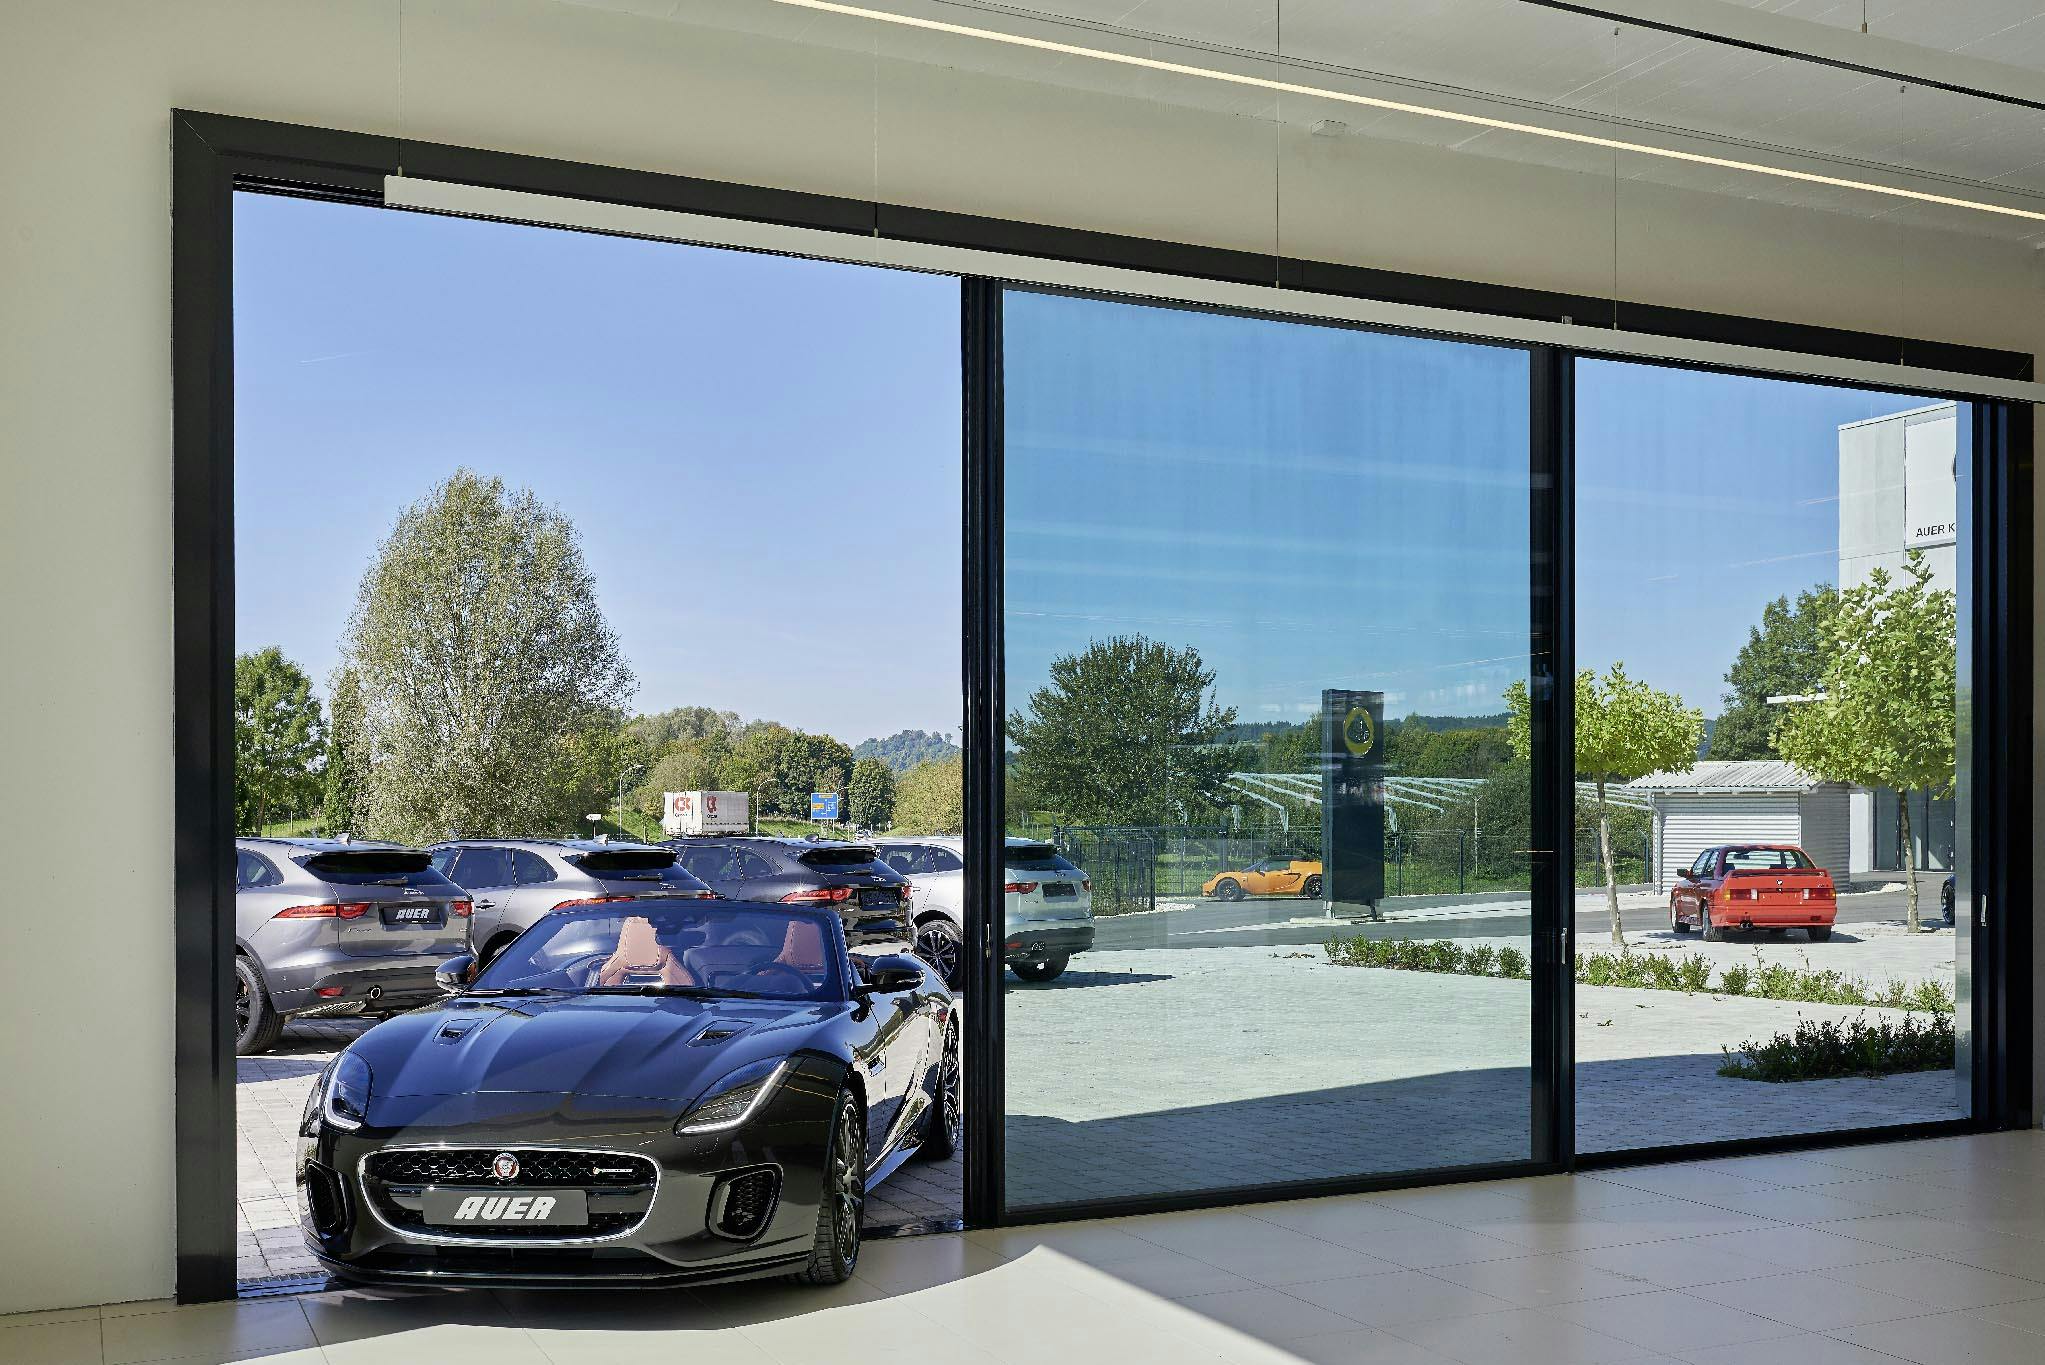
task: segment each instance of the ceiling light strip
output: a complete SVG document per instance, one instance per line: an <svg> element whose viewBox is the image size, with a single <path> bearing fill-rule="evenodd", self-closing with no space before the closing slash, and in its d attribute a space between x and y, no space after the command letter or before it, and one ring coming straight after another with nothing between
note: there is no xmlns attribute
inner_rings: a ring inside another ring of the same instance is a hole
<svg viewBox="0 0 2045 1365"><path fill-rule="evenodd" d="M765 0L775 4L1147 70L1332 101L1379 110L1722 169L2045 223L2045 210L2034 210L1654 145L1211 68L823 0Z"/></svg>

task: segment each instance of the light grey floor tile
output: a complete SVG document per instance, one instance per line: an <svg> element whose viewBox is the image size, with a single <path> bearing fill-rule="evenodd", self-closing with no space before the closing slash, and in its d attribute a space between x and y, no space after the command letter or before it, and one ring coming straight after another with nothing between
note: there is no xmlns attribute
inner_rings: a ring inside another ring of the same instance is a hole
<svg viewBox="0 0 2045 1365"><path fill-rule="evenodd" d="M1916 1257L1827 1270L1825 1276L1879 1292L1890 1293L1926 1304L1930 1310L1966 1309L2039 1297L2039 1283L1930 1257Z"/></svg>
<svg viewBox="0 0 2045 1365"><path fill-rule="evenodd" d="M25 1324L0 1330L0 1359L11 1365L102 1365L101 1321L94 1319Z"/></svg>
<svg viewBox="0 0 2045 1365"><path fill-rule="evenodd" d="M1897 1365L1897 1358L1862 1346L1822 1335L1800 1334L1795 1336L1687 1351L1680 1358L1692 1365Z"/></svg>
<svg viewBox="0 0 2045 1365"><path fill-rule="evenodd" d="M2045 1297L2000 1304L1973 1310L1975 1315L1998 1324L2045 1336ZM2045 1347L2041 1347L2041 1359L2045 1359Z"/></svg>
<svg viewBox="0 0 2045 1365"><path fill-rule="evenodd" d="M1289 1343L1285 1349L1292 1359L1316 1365L1447 1365L1451 1358L1380 1329L1361 1327L1345 1332L1313 1337Z"/></svg>
<svg viewBox="0 0 2045 1365"><path fill-rule="evenodd" d="M1635 1281L1639 1288L1686 1288L1706 1284L1722 1283L1780 1273L1781 1268L1748 1255L1708 1246L1709 1237L1596 1248L1568 1253L1571 1260Z"/></svg>
<svg viewBox="0 0 2045 1365"><path fill-rule="evenodd" d="M318 1343L299 1301L288 1297L184 1306L170 1311L103 1318L100 1324L105 1365L131 1365L135 1362L201 1354L244 1355L251 1351L309 1347Z"/></svg>
<svg viewBox="0 0 2045 1365"><path fill-rule="evenodd" d="M1567 1362L1571 1365L1611 1365L1640 1358L1640 1346L1530 1308L1392 1327L1394 1333L1466 1365L1494 1365L1505 1360L1524 1365L1547 1365L1551 1362Z"/></svg>
<svg viewBox="0 0 2045 1365"><path fill-rule="evenodd" d="M1561 1305L1536 1311L1551 1314L1632 1343L1645 1350L1672 1353L1787 1335L1787 1329L1779 1322L1672 1291L1657 1291L1644 1294Z"/></svg>
<svg viewBox="0 0 2045 1365"><path fill-rule="evenodd" d="M1508 1301L1524 1308L1643 1292L1642 1283L1563 1255L1547 1254L1435 1268L1425 1273Z"/></svg>
<svg viewBox="0 0 2045 1365"><path fill-rule="evenodd" d="M1215 1322L1270 1342L1284 1344L1302 1338L1350 1330L1362 1319L1338 1312L1296 1295L1300 1289L1291 1291L1260 1287L1177 1300L1179 1307ZM1304 1290L1323 1289L1326 1285L1299 1287Z"/></svg>
<svg viewBox="0 0 2045 1365"><path fill-rule="evenodd" d="M1906 1251L1804 1226L1785 1226L1716 1234L1696 1239L1693 1244L1704 1249L1752 1258L1773 1265L1798 1270L1819 1269L1900 1258Z"/></svg>
<svg viewBox="0 0 2045 1365"><path fill-rule="evenodd" d="M1808 1333L1940 1311L1930 1306L1889 1291L1878 1291L1840 1282L1813 1271L1793 1272L1722 1284L1690 1287L1691 1295L1764 1317Z"/></svg>
<svg viewBox="0 0 2045 1365"><path fill-rule="evenodd" d="M1829 1335L1921 1365L2037 1365L2042 1357L2039 1336L1984 1319L1970 1312L1955 1312L1836 1330Z"/></svg>
<svg viewBox="0 0 2045 1365"><path fill-rule="evenodd" d="M1508 1301L1422 1272L1407 1271L1291 1287L1288 1292L1360 1324L1381 1327L1505 1310L1515 1306Z"/></svg>

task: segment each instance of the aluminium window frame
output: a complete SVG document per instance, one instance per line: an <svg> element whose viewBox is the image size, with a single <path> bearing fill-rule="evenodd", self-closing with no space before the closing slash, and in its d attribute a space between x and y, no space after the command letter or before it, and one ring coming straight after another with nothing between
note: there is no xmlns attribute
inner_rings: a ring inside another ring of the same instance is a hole
<svg viewBox="0 0 2045 1365"><path fill-rule="evenodd" d="M834 245L802 253L857 260L878 249L923 253L962 283L962 549L965 812L967 942L978 946L968 1000L966 1223L975 1225L1218 1204L1667 1159L1699 1149L1657 1149L1577 1157L1573 1130L1571 930L1560 909L1573 903L1573 781L1567 679L1573 677L1573 363L1579 355L1854 386L1853 366L1932 371L1946 383L1858 382L1969 401L1975 421L1973 600L1975 811L1968 906L1978 916L1973 1115L1952 1123L1712 1142L1709 1153L1784 1150L2013 1126L2031 1118L2031 930L2027 917L1983 913L1985 906L2029 906L2033 358L2022 353L1409 274L210 113L172 113L174 661L176 1295L184 1303L235 1296L234 1146L219 1140L236 1119L231 1013L233 958L233 194L268 192L386 207L393 176L722 221L767 238L798 228ZM1530 599L1534 705L1536 1006L1530 1163L1289 1183L1047 1209L1007 1210L1003 1196L1000 898L1003 726L1001 294L1069 267L1080 290L1106 275L1125 299L1183 304L1221 295L1220 311L1527 346L1530 353Z"/></svg>

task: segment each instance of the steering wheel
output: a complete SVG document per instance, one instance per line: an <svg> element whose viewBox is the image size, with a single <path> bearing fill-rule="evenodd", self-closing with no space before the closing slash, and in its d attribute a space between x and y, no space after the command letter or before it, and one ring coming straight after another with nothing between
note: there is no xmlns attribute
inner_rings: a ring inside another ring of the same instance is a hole
<svg viewBox="0 0 2045 1365"><path fill-rule="evenodd" d="M771 961L761 965L750 974L754 981L771 978L776 974L784 974L795 982L795 993L805 995L809 994L813 984L807 975L789 964L777 961Z"/></svg>

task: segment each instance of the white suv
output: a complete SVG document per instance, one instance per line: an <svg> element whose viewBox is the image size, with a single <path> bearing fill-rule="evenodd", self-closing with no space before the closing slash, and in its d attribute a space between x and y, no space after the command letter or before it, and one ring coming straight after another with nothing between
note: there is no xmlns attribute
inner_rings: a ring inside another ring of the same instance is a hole
<svg viewBox="0 0 2045 1365"><path fill-rule="evenodd" d="M1090 878L1049 843L1009 837L1004 852L1005 875L1003 961L1024 981L1043 983L1063 973L1072 955L1092 948L1094 937ZM955 989L963 984L963 842L952 837L881 837L874 840L883 861L913 883L911 911L917 953L940 970Z"/></svg>

